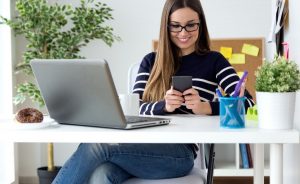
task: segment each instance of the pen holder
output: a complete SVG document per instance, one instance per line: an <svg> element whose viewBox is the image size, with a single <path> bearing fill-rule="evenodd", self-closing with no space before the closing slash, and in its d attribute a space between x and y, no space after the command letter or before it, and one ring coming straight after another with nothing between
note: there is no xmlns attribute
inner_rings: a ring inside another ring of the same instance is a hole
<svg viewBox="0 0 300 184"><path fill-rule="evenodd" d="M220 106L220 126L224 128L245 128L245 107L244 103L245 101L245 97L221 97L219 98Z"/></svg>

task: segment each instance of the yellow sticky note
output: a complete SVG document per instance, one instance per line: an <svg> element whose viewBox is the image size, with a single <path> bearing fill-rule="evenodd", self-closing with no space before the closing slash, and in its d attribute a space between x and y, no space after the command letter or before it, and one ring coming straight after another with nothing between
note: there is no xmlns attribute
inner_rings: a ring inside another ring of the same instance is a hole
<svg viewBox="0 0 300 184"><path fill-rule="evenodd" d="M232 64L245 64L245 54L242 54L238 53L236 54L232 54L231 58L229 58L229 62Z"/></svg>
<svg viewBox="0 0 300 184"><path fill-rule="evenodd" d="M232 48L230 47L221 47L220 49L220 53L227 59L231 58L232 52Z"/></svg>
<svg viewBox="0 0 300 184"><path fill-rule="evenodd" d="M239 77L240 79L242 77L244 72L237 72L237 74Z"/></svg>
<svg viewBox="0 0 300 184"><path fill-rule="evenodd" d="M243 44L242 51L242 53L247 54L253 56L258 56L259 50L259 48L257 46L249 44Z"/></svg>

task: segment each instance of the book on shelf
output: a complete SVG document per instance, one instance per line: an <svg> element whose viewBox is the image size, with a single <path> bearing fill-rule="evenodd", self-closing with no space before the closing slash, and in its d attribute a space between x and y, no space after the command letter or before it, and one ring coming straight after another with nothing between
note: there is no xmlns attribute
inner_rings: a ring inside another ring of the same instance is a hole
<svg viewBox="0 0 300 184"><path fill-rule="evenodd" d="M253 168L253 162L252 155L251 151L250 144L246 144L247 154L248 156L249 168Z"/></svg>
<svg viewBox="0 0 300 184"><path fill-rule="evenodd" d="M246 144L239 144L241 156L242 161L242 165L243 167L241 168L249 168L249 164L247 151Z"/></svg>

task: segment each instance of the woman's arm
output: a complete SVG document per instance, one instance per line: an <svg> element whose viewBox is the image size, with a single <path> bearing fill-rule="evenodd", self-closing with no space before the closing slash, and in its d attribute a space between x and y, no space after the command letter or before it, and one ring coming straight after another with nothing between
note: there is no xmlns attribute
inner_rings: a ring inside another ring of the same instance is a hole
<svg viewBox="0 0 300 184"><path fill-rule="evenodd" d="M224 90L224 92L230 96L232 96L234 92L235 87L240 79L234 69L226 59L220 54L220 55L216 63L216 78L220 87ZM247 90L248 89L245 89L244 96L246 97L245 104L245 108L251 107L255 104L252 98L252 97ZM219 113L218 109L217 111L216 108L220 109L219 108L219 103L217 102L212 102L211 104L213 109L214 107L216 111L212 113Z"/></svg>
<svg viewBox="0 0 300 184"><path fill-rule="evenodd" d="M165 104L166 104L165 100L163 100L155 102L146 102L142 100L143 95L146 85L148 81L149 77L155 58L155 53L150 53L144 57L140 65L134 86L133 91L133 93L135 93L139 94L140 104L139 114L144 115L163 115L167 113L165 110Z"/></svg>

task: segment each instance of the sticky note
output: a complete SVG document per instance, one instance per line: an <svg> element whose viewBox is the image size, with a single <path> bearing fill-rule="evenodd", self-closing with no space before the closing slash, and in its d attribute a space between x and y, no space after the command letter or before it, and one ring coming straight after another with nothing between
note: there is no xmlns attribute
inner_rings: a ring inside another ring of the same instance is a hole
<svg viewBox="0 0 300 184"><path fill-rule="evenodd" d="M237 74L239 77L240 79L242 77L244 72L237 72Z"/></svg>
<svg viewBox="0 0 300 184"><path fill-rule="evenodd" d="M253 56L258 56L259 50L259 48L257 46L249 44L243 44L242 50L241 52L245 54L247 54Z"/></svg>
<svg viewBox="0 0 300 184"><path fill-rule="evenodd" d="M236 54L232 54L231 58L229 58L229 62L232 64L245 64L245 54L237 53Z"/></svg>
<svg viewBox="0 0 300 184"><path fill-rule="evenodd" d="M231 58L232 52L232 48L230 47L221 47L220 49L220 53L227 59Z"/></svg>

